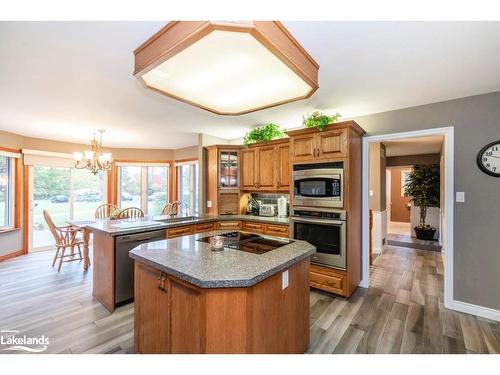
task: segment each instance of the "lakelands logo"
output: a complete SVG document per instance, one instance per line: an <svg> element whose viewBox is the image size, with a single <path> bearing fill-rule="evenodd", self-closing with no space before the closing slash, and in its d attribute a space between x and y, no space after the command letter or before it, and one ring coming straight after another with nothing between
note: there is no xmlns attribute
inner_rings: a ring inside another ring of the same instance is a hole
<svg viewBox="0 0 500 375"><path fill-rule="evenodd" d="M19 331L15 330L6 330L2 329L0 332L0 347L2 351L23 351L33 353L37 353L44 352L47 348L49 344L49 338L44 336L32 337L24 335L19 335Z"/></svg>

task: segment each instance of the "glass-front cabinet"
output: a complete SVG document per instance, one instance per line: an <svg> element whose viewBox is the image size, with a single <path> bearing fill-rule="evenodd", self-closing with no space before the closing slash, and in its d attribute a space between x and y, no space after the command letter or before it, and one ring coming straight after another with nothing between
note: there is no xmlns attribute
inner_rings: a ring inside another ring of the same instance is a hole
<svg viewBox="0 0 500 375"><path fill-rule="evenodd" d="M219 188L238 188L238 161L238 150L219 150Z"/></svg>

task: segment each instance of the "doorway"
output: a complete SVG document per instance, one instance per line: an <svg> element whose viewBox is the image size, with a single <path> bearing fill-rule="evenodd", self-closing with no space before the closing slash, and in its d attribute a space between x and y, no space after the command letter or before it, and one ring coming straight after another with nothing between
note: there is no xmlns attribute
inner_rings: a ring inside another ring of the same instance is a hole
<svg viewBox="0 0 500 375"><path fill-rule="evenodd" d="M54 239L43 217L43 210L47 210L56 226L66 226L68 220L90 220L94 218L95 210L100 204L104 203L106 194L106 173L100 172L95 176L87 170L80 170L75 168L43 165L33 165L28 168L30 185L28 190L29 198L29 252L41 251L53 248L54 244Z"/></svg>
<svg viewBox="0 0 500 375"><path fill-rule="evenodd" d="M370 267L369 230L370 200L372 196L369 184L369 166L370 144L389 142L407 139L415 139L436 136L444 137L440 173L441 171L441 210L440 225L442 252L444 263L444 306L452 309L453 300L453 190L453 127L446 127L432 129L363 137L363 163L362 196L363 204L362 227L363 246L362 267L362 279L360 286L367 288L370 284ZM395 219L392 215L392 210L386 210L383 218L389 222ZM400 179L404 178L404 173L399 174ZM388 182L385 175L384 184ZM392 170L391 172L391 182L392 180Z"/></svg>

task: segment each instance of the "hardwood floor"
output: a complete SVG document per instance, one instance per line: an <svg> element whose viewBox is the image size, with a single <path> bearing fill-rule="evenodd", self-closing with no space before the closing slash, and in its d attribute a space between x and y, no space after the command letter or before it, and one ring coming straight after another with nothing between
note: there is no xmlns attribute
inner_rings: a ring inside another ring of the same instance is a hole
<svg viewBox="0 0 500 375"><path fill-rule="evenodd" d="M382 254L375 259L370 270L370 288L357 290L349 301L315 291L311 291L311 343L309 353L496 353L500 353L500 323L477 317L445 309L443 305L443 264L441 254L430 251L386 245Z"/></svg>
<svg viewBox="0 0 500 375"><path fill-rule="evenodd" d="M386 246L384 253L376 258L371 269L371 287L367 289L358 289L349 300L312 290L310 295L311 313L311 344L308 352L313 353L500 353L500 323L444 309L443 304L443 267L440 253L390 246ZM112 315L92 297L92 268L85 274L80 262L64 263L60 274L50 267L53 251L35 253L0 262L0 329L15 329L28 336L46 335L51 340L46 353L133 353L133 304L120 307Z"/></svg>

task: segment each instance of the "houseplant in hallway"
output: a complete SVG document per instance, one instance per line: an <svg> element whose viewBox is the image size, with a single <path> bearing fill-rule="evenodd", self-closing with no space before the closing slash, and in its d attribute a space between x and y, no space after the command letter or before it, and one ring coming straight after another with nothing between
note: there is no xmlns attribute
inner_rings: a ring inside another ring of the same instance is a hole
<svg viewBox="0 0 500 375"><path fill-rule="evenodd" d="M427 207L439 207L440 203L440 174L439 165L416 165L412 171L408 174L406 182L404 186L404 195L410 198L414 205L420 207L420 222L418 226L414 227L417 238L424 240L432 240L436 231L436 228L426 224Z"/></svg>

